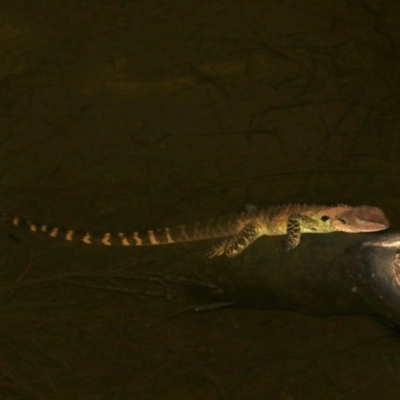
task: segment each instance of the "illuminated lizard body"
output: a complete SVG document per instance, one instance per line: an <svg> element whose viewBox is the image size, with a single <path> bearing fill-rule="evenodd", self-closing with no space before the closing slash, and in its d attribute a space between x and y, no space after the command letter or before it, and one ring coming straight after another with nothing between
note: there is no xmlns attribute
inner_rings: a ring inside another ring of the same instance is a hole
<svg viewBox="0 0 400 400"><path fill-rule="evenodd" d="M108 246L145 246L178 243L211 239L224 238L220 243L213 247L208 254L209 258L224 255L230 258L239 254L261 236L268 236L285 235L285 241L287 249L293 249L300 243L301 233L320 233L343 232L352 233L371 232L383 230L389 227L389 221L381 209L370 206L361 206L353 207L345 205L330 206L316 205L287 205L285 206L273 206L262 209L191 224L142 232L96 233L55 227L37 223L28 220L3 213L2 217L3 221L26 228L33 232L38 232L46 234L51 237L63 239L69 241L77 241L87 244L98 244Z"/></svg>

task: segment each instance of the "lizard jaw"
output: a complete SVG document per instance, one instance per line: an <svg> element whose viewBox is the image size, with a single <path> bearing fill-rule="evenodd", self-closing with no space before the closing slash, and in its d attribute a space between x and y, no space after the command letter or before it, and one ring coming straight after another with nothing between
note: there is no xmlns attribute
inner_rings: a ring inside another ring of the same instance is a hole
<svg viewBox="0 0 400 400"><path fill-rule="evenodd" d="M390 224L389 220L380 208L369 206L358 206L343 212L333 218L332 225L335 229L335 230L349 233L372 232L384 230L388 228Z"/></svg>

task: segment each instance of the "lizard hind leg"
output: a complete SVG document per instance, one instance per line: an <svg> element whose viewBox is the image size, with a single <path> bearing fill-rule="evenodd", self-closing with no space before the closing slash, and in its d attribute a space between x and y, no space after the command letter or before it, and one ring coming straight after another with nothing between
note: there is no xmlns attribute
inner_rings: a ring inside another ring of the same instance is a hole
<svg viewBox="0 0 400 400"><path fill-rule="evenodd" d="M249 223L242 228L238 233L231 237L222 241L209 252L209 259L218 256L225 255L228 257L233 257L239 254L244 250L257 239L264 234L263 230L261 225L257 223Z"/></svg>
<svg viewBox="0 0 400 400"><path fill-rule="evenodd" d="M207 257L208 258L212 259L210 258L218 257L223 255L225 251L225 247L228 240L229 239L222 239L224 240L219 240L217 244L213 245L210 250L206 251L205 254Z"/></svg>

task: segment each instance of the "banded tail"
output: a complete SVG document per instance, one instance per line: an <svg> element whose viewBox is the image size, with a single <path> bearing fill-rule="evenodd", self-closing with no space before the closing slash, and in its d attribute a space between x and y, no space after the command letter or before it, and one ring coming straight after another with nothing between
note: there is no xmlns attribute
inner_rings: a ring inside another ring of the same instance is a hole
<svg viewBox="0 0 400 400"><path fill-rule="evenodd" d="M238 215L222 218L218 218L201 223L200 222L188 225L182 225L172 228L168 228L157 229L139 232L138 231L126 232L93 232L63 228L35 222L23 218L2 213L1 216L2 221L25 229L35 233L40 233L53 238L74 242L79 242L90 245L119 246L147 246L169 244L220 238L231 236L238 232Z"/></svg>

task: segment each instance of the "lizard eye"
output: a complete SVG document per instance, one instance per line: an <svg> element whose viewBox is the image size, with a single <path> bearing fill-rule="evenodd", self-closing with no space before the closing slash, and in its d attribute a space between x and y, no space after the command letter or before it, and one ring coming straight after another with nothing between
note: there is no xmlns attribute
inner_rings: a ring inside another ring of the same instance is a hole
<svg viewBox="0 0 400 400"><path fill-rule="evenodd" d="M345 219L338 218L338 222L339 221L344 225L348 224L347 223Z"/></svg>
<svg viewBox="0 0 400 400"><path fill-rule="evenodd" d="M325 216L327 215L321 217L321 221L325 222L325 221L329 220L329 216Z"/></svg>

